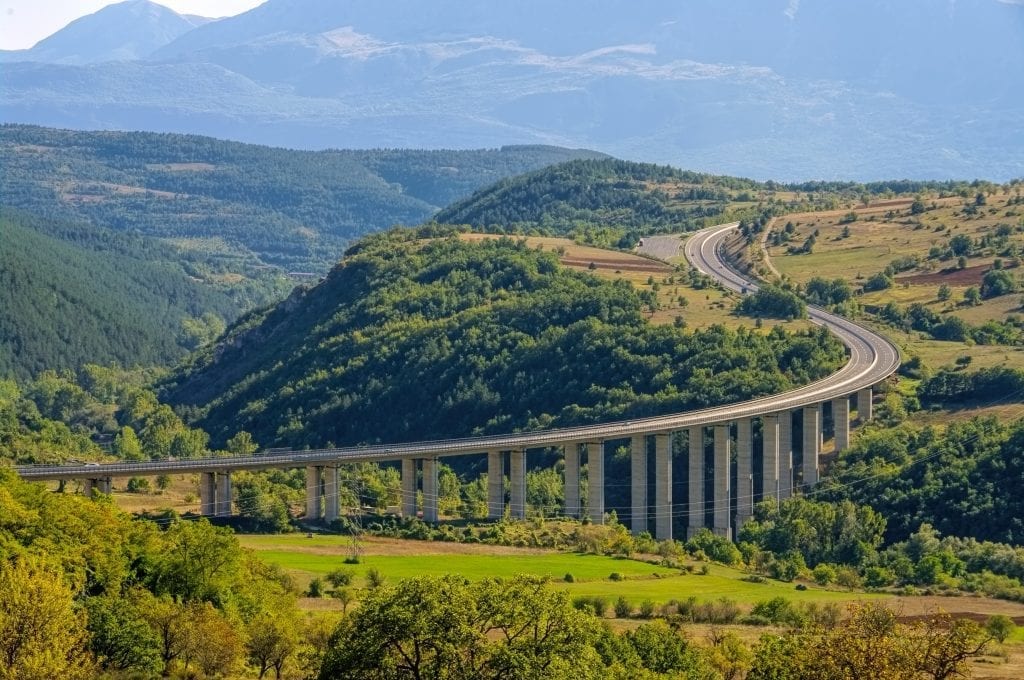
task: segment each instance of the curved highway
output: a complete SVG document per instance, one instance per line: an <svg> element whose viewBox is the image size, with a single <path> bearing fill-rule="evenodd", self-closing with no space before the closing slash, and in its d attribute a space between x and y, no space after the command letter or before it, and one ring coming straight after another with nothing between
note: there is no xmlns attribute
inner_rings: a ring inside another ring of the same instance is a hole
<svg viewBox="0 0 1024 680"><path fill-rule="evenodd" d="M826 378L787 392L738 403L696 411L601 424L521 433L446 440L304 451L270 452L248 456L68 466L33 466L16 468L19 475L28 480L52 480L157 475L176 472L284 468L331 462L348 463L460 455L598 441L628 437L632 435L662 433L795 409L841 397L875 385L894 373L899 365L899 352L892 343L869 329L844 318L813 307L809 309L810 321L823 325L847 346L850 358L844 367ZM749 293L757 290L757 285L730 268L722 256L723 243L738 224L732 223L708 228L692 235L685 243L684 252L690 264L732 290Z"/></svg>

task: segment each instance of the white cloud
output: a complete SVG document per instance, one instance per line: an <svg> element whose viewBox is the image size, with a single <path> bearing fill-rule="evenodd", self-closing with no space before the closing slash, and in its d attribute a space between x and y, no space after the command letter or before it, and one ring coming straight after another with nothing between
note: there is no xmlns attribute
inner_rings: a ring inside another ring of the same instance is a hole
<svg viewBox="0 0 1024 680"><path fill-rule="evenodd" d="M784 11L784 13L789 19L794 20L799 10L800 0L789 0L787 7Z"/></svg>

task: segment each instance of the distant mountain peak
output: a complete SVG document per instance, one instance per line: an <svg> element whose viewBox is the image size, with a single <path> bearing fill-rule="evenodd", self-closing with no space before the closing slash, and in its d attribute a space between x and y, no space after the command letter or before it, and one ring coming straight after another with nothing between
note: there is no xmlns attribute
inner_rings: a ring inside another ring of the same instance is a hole
<svg viewBox="0 0 1024 680"><path fill-rule="evenodd" d="M145 58L158 49L211 20L204 17L182 15L169 8L149 0L127 0L100 8L97 12L76 19L60 30L39 42L30 49L11 52L4 55L4 61L32 61L76 65L115 61L127 61Z"/></svg>

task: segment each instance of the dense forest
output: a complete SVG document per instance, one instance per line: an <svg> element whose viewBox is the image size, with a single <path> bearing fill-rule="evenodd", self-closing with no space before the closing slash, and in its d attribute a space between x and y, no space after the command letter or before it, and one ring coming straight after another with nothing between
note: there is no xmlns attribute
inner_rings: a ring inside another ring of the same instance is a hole
<svg viewBox="0 0 1024 680"><path fill-rule="evenodd" d="M149 239L84 225L57 224L20 214L0 210L0 350L0 377L27 378L47 369L74 369L88 362L116 362L124 366L165 365L179 360L191 349L215 336L225 324L266 298L280 296L289 282L265 272L244 283L226 285L197 279L194 267L173 262L171 253Z"/></svg>
<svg viewBox="0 0 1024 680"><path fill-rule="evenodd" d="M923 523L927 523L943 534L1019 544L1024 540L1024 500L1020 492L1024 479L1024 422L1003 425L992 419L949 424L943 433L929 427L923 429L909 424L866 433L838 461L826 486L830 495L870 504L888 519L887 537L891 540L903 540Z"/></svg>
<svg viewBox="0 0 1024 680"><path fill-rule="evenodd" d="M296 271L325 272L352 239L399 224L419 224L443 205L502 178L575 158L597 158L602 154L544 146L526 146L474 151L293 151L184 135L116 132L77 132L19 125L0 125L0 203L52 220L72 220L174 240L194 240L204 250L225 250L232 255Z"/></svg>
<svg viewBox="0 0 1024 680"><path fill-rule="evenodd" d="M828 374L844 361L843 347L822 329L792 336L779 329L766 334L715 327L693 332L649 325L643 317L657 302L622 280L614 282L562 268L555 253L538 251L510 238L469 244L451 229L396 230L363 239L318 287L299 290L271 311L245 316L217 344L198 353L163 386L169 402L190 408L218 444L242 428L264 445L293 446L402 441L549 427L682 411L774 393Z"/></svg>

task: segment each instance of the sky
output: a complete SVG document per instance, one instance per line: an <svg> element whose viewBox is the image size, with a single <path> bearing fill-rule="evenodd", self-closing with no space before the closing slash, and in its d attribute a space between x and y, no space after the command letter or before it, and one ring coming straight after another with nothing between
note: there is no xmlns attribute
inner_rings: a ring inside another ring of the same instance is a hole
<svg viewBox="0 0 1024 680"><path fill-rule="evenodd" d="M78 17L90 14L113 2L109 0L0 0L0 49L24 49L57 31ZM184 14L196 14L209 17L231 16L245 11L260 4L265 0L156 0L161 4Z"/></svg>

